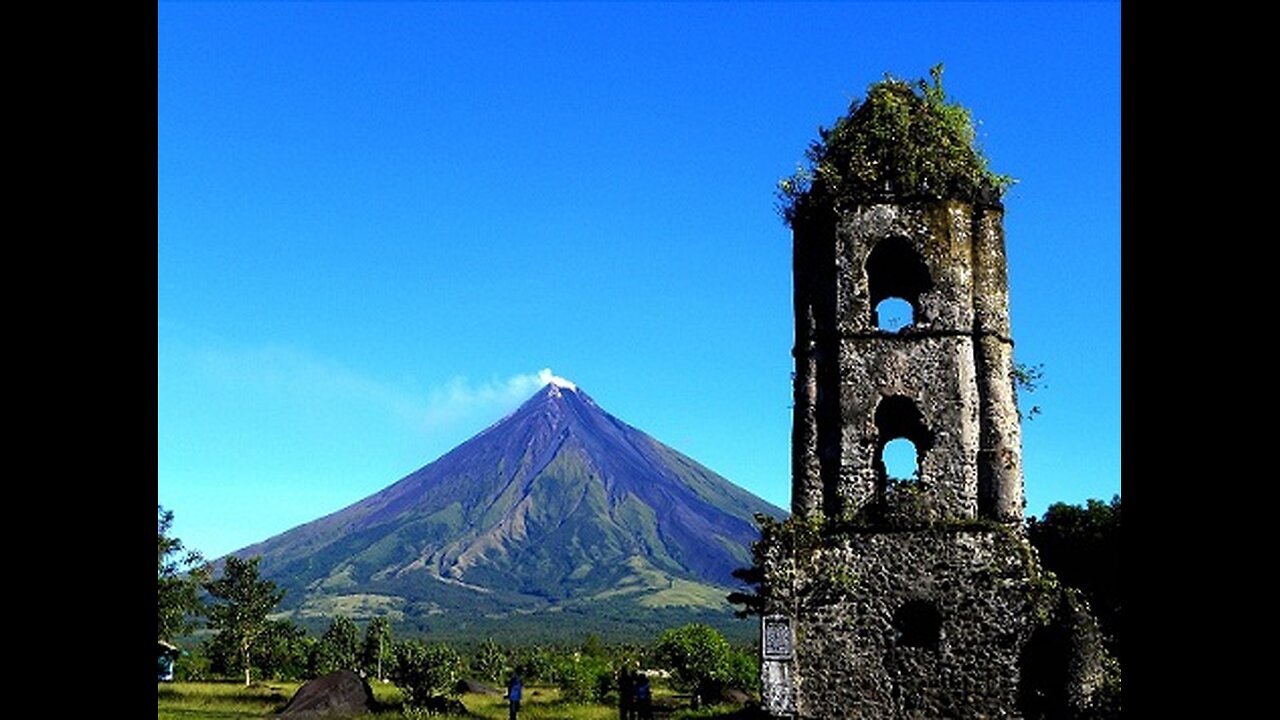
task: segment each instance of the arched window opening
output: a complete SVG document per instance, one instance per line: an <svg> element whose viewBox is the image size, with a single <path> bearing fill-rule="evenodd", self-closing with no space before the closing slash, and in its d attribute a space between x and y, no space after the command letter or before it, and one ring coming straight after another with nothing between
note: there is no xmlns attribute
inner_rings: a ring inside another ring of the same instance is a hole
<svg viewBox="0 0 1280 720"><path fill-rule="evenodd" d="M941 616L935 604L926 600L912 600L902 605L894 614L893 625L898 632L898 644L904 646L937 649L941 634Z"/></svg>
<svg viewBox="0 0 1280 720"><path fill-rule="evenodd" d="M912 324L920 321L920 296L932 288L932 281L927 268L918 253L905 238L896 237L886 239L878 243L869 255L865 265L869 291L873 326L883 330L890 330L887 319L883 317L882 301L894 299L909 306L911 310L906 324ZM888 310L895 313L898 306L891 306ZM903 326L891 330L895 332Z"/></svg>
<svg viewBox="0 0 1280 720"><path fill-rule="evenodd" d="M916 447L911 441L905 438L897 438L886 443L882 451L881 459L885 467L886 479L891 482L909 482L919 480L919 462Z"/></svg>
<svg viewBox="0 0 1280 720"><path fill-rule="evenodd" d="M877 304L874 311L877 329L895 333L908 326L914 324L914 309L911 304L902 298L891 297L883 300Z"/></svg>
<svg viewBox="0 0 1280 720"><path fill-rule="evenodd" d="M882 398L875 411L875 422L879 439L875 459L881 489L887 488L890 483L917 482L922 479L922 466L924 456L932 444L932 434L925 425L922 414L912 399L904 396L890 396Z"/></svg>

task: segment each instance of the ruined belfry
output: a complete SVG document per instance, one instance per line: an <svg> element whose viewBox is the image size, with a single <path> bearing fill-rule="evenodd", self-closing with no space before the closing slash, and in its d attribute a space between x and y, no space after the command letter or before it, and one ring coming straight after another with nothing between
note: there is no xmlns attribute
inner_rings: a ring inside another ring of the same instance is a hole
<svg viewBox="0 0 1280 720"><path fill-rule="evenodd" d="M887 79L877 84L810 149L811 168L783 183L784 216L793 230L795 345L791 519L765 527L757 553L763 568L762 668L763 706L775 718L1064 718L1087 706L1098 670L1096 627L1086 610L1042 571L1023 530L1024 503L1019 412L1016 403L1001 195L1004 180L988 171L974 141L969 113L944 101L938 67L931 84ZM886 464L886 446L896 441L914 449L915 471L895 475Z"/></svg>

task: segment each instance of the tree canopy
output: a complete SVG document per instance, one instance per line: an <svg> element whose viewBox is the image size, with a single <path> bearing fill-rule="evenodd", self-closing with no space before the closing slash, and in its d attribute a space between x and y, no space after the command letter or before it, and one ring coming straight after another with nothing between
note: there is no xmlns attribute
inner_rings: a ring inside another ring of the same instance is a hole
<svg viewBox="0 0 1280 720"><path fill-rule="evenodd" d="M360 652L360 663L365 675L385 681L384 662L390 661L392 648L392 632L391 625L388 619L380 616L373 619L367 625Z"/></svg>
<svg viewBox="0 0 1280 720"><path fill-rule="evenodd" d="M734 673L733 650L724 636L712 627L702 624L694 623L662 632L655 648L655 655L661 665L669 670L677 686L693 693L695 708L702 701L715 698L719 692L730 684Z"/></svg>
<svg viewBox="0 0 1280 720"><path fill-rule="evenodd" d="M180 539L170 536L174 514L158 504L158 640L168 640L190 632L196 625L196 619L203 613L203 605L199 598L200 583L207 578L208 570L200 551L186 549Z"/></svg>
<svg viewBox="0 0 1280 720"><path fill-rule="evenodd" d="M442 643L428 645L415 638L396 642L393 649L394 663L391 670L391 679L403 692L405 705L410 708L433 709L443 707L442 701L445 696L455 693L458 680L462 677L464 666L462 659L452 648Z"/></svg>
<svg viewBox="0 0 1280 720"><path fill-rule="evenodd" d="M218 631L220 636L225 635L228 643L237 649L245 674L245 685L249 686L254 648L268 627L268 616L284 597L284 590L278 590L273 582L260 578L258 569L259 557L243 560L233 555L226 557L221 578L203 584L213 601L208 610L210 627Z"/></svg>
<svg viewBox="0 0 1280 720"><path fill-rule="evenodd" d="M1082 506L1060 503L1050 505L1042 519L1028 518L1028 539L1036 548L1044 567L1053 572L1060 581L1083 592L1108 639L1108 648L1120 659L1122 605L1121 580L1121 496L1116 494L1109 503L1091 498Z"/></svg>
<svg viewBox="0 0 1280 720"><path fill-rule="evenodd" d="M317 677L338 670L350 670L355 671L359 669L360 640L358 627L349 617L339 615L332 618L329 626L316 645L312 663L312 674Z"/></svg>

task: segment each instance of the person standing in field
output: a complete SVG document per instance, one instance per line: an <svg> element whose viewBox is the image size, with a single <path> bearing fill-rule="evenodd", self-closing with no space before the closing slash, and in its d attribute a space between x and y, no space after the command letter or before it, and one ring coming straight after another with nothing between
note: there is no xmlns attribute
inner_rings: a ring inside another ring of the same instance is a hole
<svg viewBox="0 0 1280 720"><path fill-rule="evenodd" d="M633 720L634 715L632 707L633 706L634 684L630 668L624 666L620 671L618 682L620 720Z"/></svg>
<svg viewBox="0 0 1280 720"><path fill-rule="evenodd" d="M517 720L522 694L522 681L518 672L514 672L508 681L506 696L509 702L509 720Z"/></svg>
<svg viewBox="0 0 1280 720"><path fill-rule="evenodd" d="M638 673L635 682L635 699L636 709L635 713L637 720L652 720L652 699L650 683L648 677L645 673Z"/></svg>

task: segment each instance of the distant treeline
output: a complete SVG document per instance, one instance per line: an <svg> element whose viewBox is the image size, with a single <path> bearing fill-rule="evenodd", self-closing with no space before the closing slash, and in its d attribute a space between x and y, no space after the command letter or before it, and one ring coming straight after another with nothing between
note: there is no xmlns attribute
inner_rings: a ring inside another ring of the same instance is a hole
<svg viewBox="0 0 1280 720"><path fill-rule="evenodd" d="M179 540L166 535L173 515L159 508L159 640L177 639L181 652L175 667L176 680L201 680L236 677L303 681L337 669L352 669L368 677L391 680L412 697L436 698L456 692L462 679L500 684L513 673L521 673L526 682L556 684L566 699L609 703L624 670L660 670L674 685L695 696L710 696L730 688L758 692L758 620L711 613L692 623L686 610L654 609L637 618L633 606L598 606L589 614L566 610L551 624L545 616L512 614L501 618L473 618L459 622L455 613L414 624L396 624L384 616L358 623L350 617L310 618L300 622L272 615L283 593L257 575L257 561L229 558L216 581L198 553L186 551ZM1027 520L1028 535L1046 569L1085 595L1099 622L1113 657L1121 659L1120 525L1122 500L1118 494L1108 503L1091 498L1082 507L1057 502L1041 517Z"/></svg>

